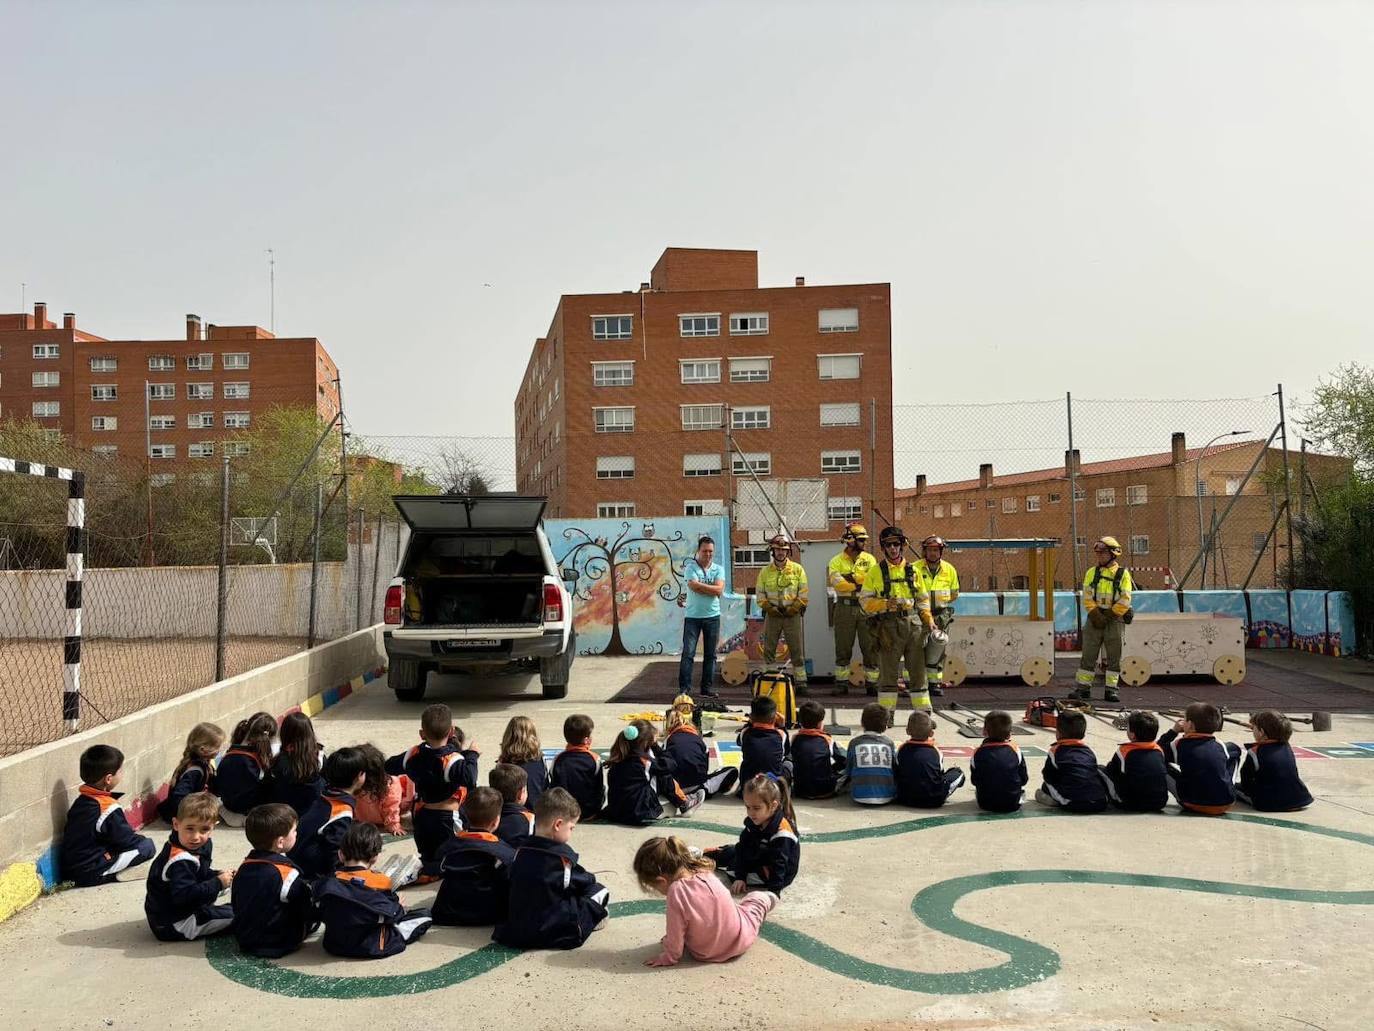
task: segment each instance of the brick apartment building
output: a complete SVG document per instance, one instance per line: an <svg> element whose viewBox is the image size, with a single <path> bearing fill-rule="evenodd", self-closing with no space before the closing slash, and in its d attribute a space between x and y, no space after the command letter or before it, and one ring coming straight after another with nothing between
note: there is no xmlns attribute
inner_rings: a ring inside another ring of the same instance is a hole
<svg viewBox="0 0 1374 1031"><path fill-rule="evenodd" d="M536 340L515 402L518 489L549 496L548 514L563 517L657 517L729 513L750 470L765 480L826 479L828 492L827 527L797 528L799 538L837 538L846 520L870 517L874 505L888 512L893 494L892 394L890 284L808 285L799 276L792 287L759 288L757 251L667 248L637 291L561 296L546 336ZM735 560L743 566L767 562L763 530L735 529Z"/></svg>
<svg viewBox="0 0 1374 1031"><path fill-rule="evenodd" d="M258 326L202 326L199 316L186 315L184 338L160 340L109 340L77 327L75 314L65 313L60 327L48 319L46 305L38 302L32 314L0 314L0 421L30 421L91 451L143 460L146 454L154 471L213 459L247 446L228 439L252 425L255 416L276 405L314 406L323 418L331 419L338 409L337 366L316 338L279 338Z"/></svg>
<svg viewBox="0 0 1374 1031"><path fill-rule="evenodd" d="M1078 571L1093 559L1087 545L1102 535L1115 536L1123 545L1123 558L1139 586L1158 589L1177 585L1199 548L1198 501L1201 497L1204 531L1225 510L1264 443L1256 442L1229 443L1204 449L1187 447L1184 434L1174 432L1169 452L1082 464L1076 452L1066 455L1065 467L995 476L991 464L981 465L978 479L928 485L922 475L914 488L897 490L896 509L907 533L917 539L934 532L948 539L1052 537L1064 542L1056 553L1056 586L1063 587L1072 582L1069 464L1077 461ZM1287 539L1283 521L1266 546L1265 542L1280 496L1271 494L1267 483L1282 482L1282 449L1270 447L1217 537L1216 561L1209 567L1206 586L1240 586L1259 555L1250 587L1274 587L1287 561ZM1025 586L1025 552L965 551L950 554L966 590L1018 589ZM1349 460L1308 454L1308 470L1314 481L1349 474ZM1297 455L1290 455L1297 504ZM1195 570L1186 586L1201 587Z"/></svg>

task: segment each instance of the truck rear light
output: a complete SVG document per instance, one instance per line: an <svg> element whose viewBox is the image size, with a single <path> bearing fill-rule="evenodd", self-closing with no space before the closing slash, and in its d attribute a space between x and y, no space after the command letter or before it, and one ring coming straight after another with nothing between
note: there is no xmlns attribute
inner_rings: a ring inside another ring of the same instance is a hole
<svg viewBox="0 0 1374 1031"><path fill-rule="evenodd" d="M404 589L400 586L390 586L387 591L384 604L384 623L388 625L401 625L403 621L403 613Z"/></svg>
<svg viewBox="0 0 1374 1031"><path fill-rule="evenodd" d="M543 587L544 623L556 623L563 621L563 606L561 594L557 585L547 582Z"/></svg>

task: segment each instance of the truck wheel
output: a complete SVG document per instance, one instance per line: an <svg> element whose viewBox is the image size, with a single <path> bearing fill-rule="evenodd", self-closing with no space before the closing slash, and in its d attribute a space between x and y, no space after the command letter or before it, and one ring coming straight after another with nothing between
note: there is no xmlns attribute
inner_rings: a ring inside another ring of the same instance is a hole
<svg viewBox="0 0 1374 1031"><path fill-rule="evenodd" d="M576 652L576 631L570 631L568 645L560 655L540 660L540 676L543 697L547 699L560 699L566 697L571 668Z"/></svg>
<svg viewBox="0 0 1374 1031"><path fill-rule="evenodd" d="M428 671L425 667L415 661L401 661L393 660L388 671L388 682L398 701L409 702L417 702L423 700L425 694Z"/></svg>

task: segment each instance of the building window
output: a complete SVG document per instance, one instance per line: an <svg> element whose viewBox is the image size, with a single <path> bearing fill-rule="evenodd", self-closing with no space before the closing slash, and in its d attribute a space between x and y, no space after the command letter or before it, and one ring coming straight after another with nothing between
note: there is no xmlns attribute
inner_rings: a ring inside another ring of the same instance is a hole
<svg viewBox="0 0 1374 1031"><path fill-rule="evenodd" d="M232 369L241 370L250 368L250 355L247 353L226 353L222 355L222 367L227 370Z"/></svg>
<svg viewBox="0 0 1374 1031"><path fill-rule="evenodd" d="M597 503L597 518L623 518L636 516L635 506L633 502L618 501L612 502Z"/></svg>
<svg viewBox="0 0 1374 1031"><path fill-rule="evenodd" d="M117 453L117 445L100 444L102 445L95 445L91 448L92 452L99 455L106 456Z"/></svg>
<svg viewBox="0 0 1374 1031"><path fill-rule="evenodd" d="M862 518L862 497L831 496L828 500L827 511L828 519L832 521L852 521Z"/></svg>
<svg viewBox="0 0 1374 1031"><path fill-rule="evenodd" d="M176 446L172 444L154 444L150 446L150 457L158 459L174 459L176 455Z"/></svg>
<svg viewBox="0 0 1374 1031"><path fill-rule="evenodd" d="M767 565L771 560L771 553L767 547L743 547L733 549L733 561L736 566L760 566Z"/></svg>
<svg viewBox="0 0 1374 1031"><path fill-rule="evenodd" d="M192 413L188 418L188 428L212 428L214 425L214 412L202 412L200 413Z"/></svg>
<svg viewBox="0 0 1374 1031"><path fill-rule="evenodd" d="M1074 502L1084 502L1086 499L1086 489L1081 487L1075 487L1073 493L1073 498Z"/></svg>
<svg viewBox="0 0 1374 1031"><path fill-rule="evenodd" d="M1126 501L1128 506L1135 506L1147 504L1148 499L1148 489L1147 485L1133 485L1127 487Z"/></svg>
<svg viewBox="0 0 1374 1031"><path fill-rule="evenodd" d="M60 373L56 371L32 372L32 386L35 388L41 388L58 387L60 383Z"/></svg>
<svg viewBox="0 0 1374 1031"><path fill-rule="evenodd" d="M209 371L213 369L214 354L203 353L196 355L189 355L186 359L186 367L188 371Z"/></svg>
<svg viewBox="0 0 1374 1031"><path fill-rule="evenodd" d="M250 443L241 441L230 441L225 443L224 448L224 452L226 456L237 457L242 457L250 454Z"/></svg>
<svg viewBox="0 0 1374 1031"><path fill-rule="evenodd" d="M720 383L721 373L721 363L719 359L704 359L702 360L679 360L680 376L682 384L713 383Z"/></svg>
<svg viewBox="0 0 1374 1031"><path fill-rule="evenodd" d="M60 346L57 344L35 344L33 347L33 359L57 359L60 355Z"/></svg>
<svg viewBox="0 0 1374 1031"><path fill-rule="evenodd" d="M724 514L724 501L717 499L699 499L683 501L683 516L718 516Z"/></svg>
<svg viewBox="0 0 1374 1031"><path fill-rule="evenodd" d="M950 517L958 517L962 515L962 504L958 502L955 502L950 504Z"/></svg>
<svg viewBox="0 0 1374 1031"><path fill-rule="evenodd" d="M724 427L723 406L719 404L710 404L706 405L680 405L681 423L682 429L687 431L718 429Z"/></svg>
<svg viewBox="0 0 1374 1031"><path fill-rule="evenodd" d="M734 455L732 459L732 474L739 476L747 476L751 470L755 475L766 476L771 474L771 453L745 453Z"/></svg>
<svg viewBox="0 0 1374 1031"><path fill-rule="evenodd" d="M978 499L972 499L967 502L967 509L971 512L979 508L979 503Z"/></svg>
<svg viewBox="0 0 1374 1031"><path fill-rule="evenodd" d="M685 337L714 337L720 335L720 314L693 314L679 316L680 324L680 336Z"/></svg>
<svg viewBox="0 0 1374 1031"><path fill-rule="evenodd" d="M247 399L250 395L250 384L247 382L233 382L222 384L222 396L226 399Z"/></svg>
<svg viewBox="0 0 1374 1031"><path fill-rule="evenodd" d="M852 403L833 403L820 405L820 425L823 427L860 426L860 407L858 402Z"/></svg>
<svg viewBox="0 0 1374 1031"><path fill-rule="evenodd" d="M1061 493L1048 493L1048 504L1057 504L1061 503Z"/></svg>
<svg viewBox="0 0 1374 1031"><path fill-rule="evenodd" d="M117 417L107 416L96 416L91 418L91 429L96 432L107 431L115 431L117 428Z"/></svg>
<svg viewBox="0 0 1374 1031"><path fill-rule="evenodd" d="M1025 507L1027 512L1037 512L1041 510L1041 498L1037 495L1032 495L1026 497L1026 503Z"/></svg>
<svg viewBox="0 0 1374 1031"><path fill-rule="evenodd" d="M594 339L599 340L628 339L632 337L632 315L604 315L592 317L592 334Z"/></svg>
<svg viewBox="0 0 1374 1031"><path fill-rule="evenodd" d="M769 318L767 313L738 313L730 315L730 335L766 335L769 330Z"/></svg>
<svg viewBox="0 0 1374 1031"><path fill-rule="evenodd" d="M1199 479L1195 482L1196 492L1196 496L1200 497L1204 497L1208 496L1208 488L1205 480Z"/></svg>
<svg viewBox="0 0 1374 1031"><path fill-rule="evenodd" d="M248 428L250 425L250 413L246 412L226 412L224 415L224 425L227 428L238 429Z"/></svg>
<svg viewBox="0 0 1374 1031"><path fill-rule="evenodd" d="M1257 554L1263 552L1267 545L1268 539L1268 535L1263 533L1254 533L1252 536L1252 550Z"/></svg>
<svg viewBox="0 0 1374 1031"><path fill-rule="evenodd" d="M731 382L768 382L771 377L771 357L744 357L729 359L729 376Z"/></svg>
<svg viewBox="0 0 1374 1031"><path fill-rule="evenodd" d="M90 371L95 372L113 372L117 370L117 359L113 357L92 357L89 361Z"/></svg>
<svg viewBox="0 0 1374 1031"><path fill-rule="evenodd" d="M945 516L945 506L940 504L934 505L933 517L937 519L943 519Z"/></svg>
<svg viewBox="0 0 1374 1031"><path fill-rule="evenodd" d="M600 479L618 479L633 478L635 471L635 461L633 456L601 456L596 458L596 477Z"/></svg>
<svg viewBox="0 0 1374 1031"><path fill-rule="evenodd" d="M1015 513L1018 509L1018 499L1014 497L1010 497L1001 499L1001 511L1004 513Z"/></svg>
<svg viewBox="0 0 1374 1031"><path fill-rule="evenodd" d="M60 402L56 401L36 401L32 403L32 416L36 418L47 418L58 417L60 414Z"/></svg>
<svg viewBox="0 0 1374 1031"><path fill-rule="evenodd" d="M1077 536L1075 539L1075 546L1081 548L1086 546L1086 537L1082 536Z"/></svg>
<svg viewBox="0 0 1374 1031"><path fill-rule="evenodd" d="M214 398L214 383L191 383L187 385L187 398L191 400L209 400Z"/></svg>
<svg viewBox="0 0 1374 1031"><path fill-rule="evenodd" d="M1148 535L1132 535L1130 539L1132 553L1137 556L1142 555L1148 555L1150 552L1150 539Z"/></svg>
<svg viewBox="0 0 1374 1031"><path fill-rule="evenodd" d="M634 381L634 362L593 362L594 387L607 387L632 386Z"/></svg>
<svg viewBox="0 0 1374 1031"><path fill-rule="evenodd" d="M765 429L771 428L771 406L739 406L731 409L731 427L736 430Z"/></svg>
<svg viewBox="0 0 1374 1031"><path fill-rule="evenodd" d="M150 485L154 487L161 487L169 485L175 482L177 476L173 473L158 473L152 475L149 479Z"/></svg>
<svg viewBox="0 0 1374 1031"><path fill-rule="evenodd" d="M857 308L843 308L841 309L822 309L819 313L818 328L821 333L854 332L859 329L859 314Z"/></svg>
<svg viewBox="0 0 1374 1031"><path fill-rule="evenodd" d="M853 473L861 471L861 453L855 449L846 451L822 451L821 456L821 473Z"/></svg>
<svg viewBox="0 0 1374 1031"><path fill-rule="evenodd" d="M1233 495L1239 493L1241 488L1242 477L1227 477L1225 484L1225 492L1227 496Z"/></svg>
<svg viewBox="0 0 1374 1031"><path fill-rule="evenodd" d="M188 456L191 458L209 458L214 456L214 444L211 442L199 442L188 445Z"/></svg>
<svg viewBox="0 0 1374 1031"><path fill-rule="evenodd" d="M175 361L173 356L167 355L156 355L148 357L148 367L150 371L174 371L175 367Z"/></svg>
<svg viewBox="0 0 1374 1031"><path fill-rule="evenodd" d="M633 432L635 424L635 409L631 407L624 407L610 408L593 408L595 432L603 433L626 432Z"/></svg>
<svg viewBox="0 0 1374 1031"><path fill-rule="evenodd" d="M688 477L717 476L722 474L722 456L718 453L713 454L687 454L683 456L683 476Z"/></svg>
<svg viewBox="0 0 1374 1031"><path fill-rule="evenodd" d="M91 395L92 401L113 401L117 400L117 386L113 384L99 384L91 386Z"/></svg>
<svg viewBox="0 0 1374 1031"><path fill-rule="evenodd" d="M1115 488L1099 488L1096 492L1096 507L1114 507L1116 503L1115 492Z"/></svg>
<svg viewBox="0 0 1374 1031"><path fill-rule="evenodd" d="M174 429L176 424L176 417L168 415L157 415L149 417L149 428L153 430L165 430Z"/></svg>
<svg viewBox="0 0 1374 1031"><path fill-rule="evenodd" d="M861 360L861 355L855 354L818 355L818 363L819 379L824 380L837 380L856 379L860 378Z"/></svg>
<svg viewBox="0 0 1374 1031"><path fill-rule="evenodd" d="M174 400L176 395L175 384L149 384L149 400Z"/></svg>

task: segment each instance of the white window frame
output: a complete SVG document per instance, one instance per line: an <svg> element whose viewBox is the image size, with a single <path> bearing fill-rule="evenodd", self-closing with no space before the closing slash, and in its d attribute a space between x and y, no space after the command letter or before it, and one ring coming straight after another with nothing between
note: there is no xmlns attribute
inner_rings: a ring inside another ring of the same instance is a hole
<svg viewBox="0 0 1374 1031"><path fill-rule="evenodd" d="M118 449L118 445L106 444L93 445L91 449L93 453L105 456L111 455L117 453Z"/></svg>
<svg viewBox="0 0 1374 1031"><path fill-rule="evenodd" d="M221 365L224 370L245 370L250 368L251 356L250 352L221 353Z"/></svg>
<svg viewBox="0 0 1374 1031"><path fill-rule="evenodd" d="M963 502L952 502L950 505L950 517L953 518L961 517L963 513Z"/></svg>
<svg viewBox="0 0 1374 1031"><path fill-rule="evenodd" d="M1041 510L1041 499L1039 495L1028 495L1025 500L1025 511L1030 512L1037 512Z"/></svg>
<svg viewBox="0 0 1374 1031"><path fill-rule="evenodd" d="M214 443L207 441L192 443L188 445L188 457L193 458L210 458L214 457Z"/></svg>
<svg viewBox="0 0 1374 1031"><path fill-rule="evenodd" d="M117 371L118 360L114 357L101 356L89 358L89 370L94 373L113 372Z"/></svg>
<svg viewBox="0 0 1374 1031"><path fill-rule="evenodd" d="M729 329L730 335L748 336L767 335L769 331L769 316L767 312L745 312L741 313L732 313L729 317Z"/></svg>
<svg viewBox="0 0 1374 1031"><path fill-rule="evenodd" d="M696 358L694 359L679 359L679 365L680 383L685 384L712 384L721 382L721 358Z"/></svg>
<svg viewBox="0 0 1374 1031"><path fill-rule="evenodd" d="M224 427L228 429L243 429L248 428L251 424L251 412L227 412L223 413Z"/></svg>
<svg viewBox="0 0 1374 1031"><path fill-rule="evenodd" d="M767 566L771 560L771 551L766 545L748 545L732 548L732 554L733 564L738 567Z"/></svg>
<svg viewBox="0 0 1374 1031"><path fill-rule="evenodd" d="M117 430L118 422L117 417L113 416L93 416L91 419L91 430L94 432L109 432Z"/></svg>
<svg viewBox="0 0 1374 1031"><path fill-rule="evenodd" d="M751 468L755 476L771 476L771 452L744 452L733 454L731 461L732 474L736 476L749 476Z"/></svg>
<svg viewBox="0 0 1374 1031"><path fill-rule="evenodd" d="M148 367L149 371L157 371L162 372L175 371L175 358L171 355L150 355L148 358Z"/></svg>
<svg viewBox="0 0 1374 1031"><path fill-rule="evenodd" d="M700 478L708 476L719 476L723 474L723 462L721 454L717 453L691 453L683 455L683 477L688 478Z"/></svg>
<svg viewBox="0 0 1374 1031"><path fill-rule="evenodd" d="M717 516L725 514L725 502L721 499L689 499L683 501L683 513L684 517L697 516Z"/></svg>
<svg viewBox="0 0 1374 1031"><path fill-rule="evenodd" d="M635 406L594 406L593 411L594 432L601 433L627 433L635 431ZM622 417L628 412L628 422Z"/></svg>
<svg viewBox="0 0 1374 1031"><path fill-rule="evenodd" d="M846 522L858 520L862 517L863 498L858 496L830 496L827 502L827 519L833 522L837 521Z"/></svg>
<svg viewBox="0 0 1374 1031"><path fill-rule="evenodd" d="M821 474L841 475L862 472L862 456L860 451L856 449L821 451Z"/></svg>
<svg viewBox="0 0 1374 1031"><path fill-rule="evenodd" d="M118 400L118 393L117 384L92 384L91 389L91 400L94 402L109 402Z"/></svg>
<svg viewBox="0 0 1374 1031"><path fill-rule="evenodd" d="M714 313L688 313L678 314L680 337L685 338L708 337L720 337L720 312Z"/></svg>
<svg viewBox="0 0 1374 1031"><path fill-rule="evenodd" d="M817 354L818 370L818 376L821 381L850 380L860 379L862 374L862 354L858 353L836 354ZM839 365L838 359L854 359L854 370L853 375L836 375L837 369L844 372L848 367Z"/></svg>
<svg viewBox="0 0 1374 1031"><path fill-rule="evenodd" d="M1016 497L1003 497L1001 500L1001 511L1005 514L1009 514L1017 512L1019 507L1019 499Z"/></svg>
<svg viewBox="0 0 1374 1031"><path fill-rule="evenodd" d="M1138 534L1136 535L1131 535L1130 540L1131 553L1134 555L1146 555L1150 554L1150 539L1149 535Z"/></svg>
<svg viewBox="0 0 1374 1031"><path fill-rule="evenodd" d="M149 430L168 430L175 429L176 425L176 417L173 415L151 415L149 418Z"/></svg>
<svg viewBox="0 0 1374 1031"><path fill-rule="evenodd" d="M730 408L731 430L766 430L771 428L771 406L764 405L760 406L738 406Z"/></svg>
<svg viewBox="0 0 1374 1031"><path fill-rule="evenodd" d="M150 383L148 386L148 397L150 401L170 401L176 399L176 385L173 383Z"/></svg>
<svg viewBox="0 0 1374 1031"><path fill-rule="evenodd" d="M1148 485L1144 484L1138 484L1136 485L1128 485L1126 489L1126 504L1129 506L1140 506L1148 503Z"/></svg>
<svg viewBox="0 0 1374 1031"><path fill-rule="evenodd" d="M186 386L186 396L187 400L210 400L214 399L214 383L188 383Z"/></svg>
<svg viewBox="0 0 1374 1031"><path fill-rule="evenodd" d="M836 308L820 309L818 313L818 332L825 333L857 332L859 328L859 310L856 306L851 308Z"/></svg>
<svg viewBox="0 0 1374 1031"><path fill-rule="evenodd" d="M612 501L608 502L597 502L597 518L634 518L636 514L636 507L634 502L628 501Z"/></svg>
<svg viewBox="0 0 1374 1031"><path fill-rule="evenodd" d="M201 412L191 413L188 415L187 424L189 429L202 429L214 427L214 411L209 412Z"/></svg>
<svg viewBox="0 0 1374 1031"><path fill-rule="evenodd" d="M771 380L771 366L772 356L741 356L729 358L729 382L767 382Z"/></svg>
<svg viewBox="0 0 1374 1031"><path fill-rule="evenodd" d="M47 344L33 344L32 355L35 360L41 360L58 359L60 356L60 344L51 343Z"/></svg>
<svg viewBox="0 0 1374 1031"><path fill-rule="evenodd" d="M226 441L224 445L224 455L231 457L242 457L250 454L250 444L245 441Z"/></svg>
<svg viewBox="0 0 1374 1031"><path fill-rule="evenodd" d="M53 370L51 371L34 371L31 375L31 388L36 389L45 389L56 388L60 386L60 371Z"/></svg>
<svg viewBox="0 0 1374 1031"><path fill-rule="evenodd" d="M1116 503L1116 492L1114 487L1106 487L1104 488L1097 488L1095 494L1095 507L1100 508L1115 507Z"/></svg>
<svg viewBox="0 0 1374 1031"><path fill-rule="evenodd" d="M593 387L624 387L633 386L635 375L635 362L631 361L595 361L591 363L593 368ZM615 375L627 372L627 375Z"/></svg>
<svg viewBox="0 0 1374 1031"><path fill-rule="evenodd" d="M603 314L591 316L592 326L592 336L594 340L610 340L631 339L633 335L633 314ZM611 320L617 320L612 328Z"/></svg>
<svg viewBox="0 0 1374 1031"><path fill-rule="evenodd" d="M820 427L856 427L861 425L861 407L859 402L846 402L842 403L823 403L819 406L820 414Z"/></svg>
<svg viewBox="0 0 1374 1031"><path fill-rule="evenodd" d="M724 405L721 403L705 404L679 405L682 431L690 432L716 430L724 428ZM710 411L714 409L714 417Z"/></svg>
<svg viewBox="0 0 1374 1031"><path fill-rule="evenodd" d="M933 518L942 519L945 517L945 505L941 504L937 504L933 506Z"/></svg>
<svg viewBox="0 0 1374 1031"><path fill-rule="evenodd" d="M33 418L56 418L60 417L60 401L55 400L33 401L31 410Z"/></svg>
<svg viewBox="0 0 1374 1031"><path fill-rule="evenodd" d="M596 461L596 469L595 474L597 479L626 479L633 478L635 474L635 456L597 456Z"/></svg>
<svg viewBox="0 0 1374 1031"><path fill-rule="evenodd" d="M214 353L198 353L200 354L186 356L186 369L189 371L212 371L214 366Z"/></svg>
<svg viewBox="0 0 1374 1031"><path fill-rule="evenodd" d="M1086 503L1086 487L1075 487L1073 493L1073 501L1076 503Z"/></svg>
<svg viewBox="0 0 1374 1031"><path fill-rule="evenodd" d="M176 444L151 444L149 447L149 457L155 459L168 460L176 458Z"/></svg>
<svg viewBox="0 0 1374 1031"><path fill-rule="evenodd" d="M222 384L222 397L225 399L237 399L235 400L248 399L251 395L251 383L247 381L241 381L239 382L226 382Z"/></svg>

